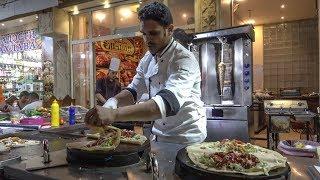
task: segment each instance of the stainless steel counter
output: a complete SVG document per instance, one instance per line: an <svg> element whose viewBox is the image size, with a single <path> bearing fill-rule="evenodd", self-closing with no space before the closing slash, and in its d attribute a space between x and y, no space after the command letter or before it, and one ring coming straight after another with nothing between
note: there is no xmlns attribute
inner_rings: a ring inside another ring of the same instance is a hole
<svg viewBox="0 0 320 180"><path fill-rule="evenodd" d="M312 179L309 175L307 170L308 166L311 166L317 164L318 162L316 158L299 157L289 156L285 156L288 158L288 162L290 166L291 170L291 173L290 180L305 180Z"/></svg>
<svg viewBox="0 0 320 180"><path fill-rule="evenodd" d="M146 172L146 167L143 161L139 164L125 167L117 168L93 167L95 168L85 167L81 167L73 165L68 165L65 159L66 155L63 144L75 140L60 138L51 138L51 147L54 152L52 159L60 159L60 161L65 161L65 163L58 167L32 171L26 171L26 164L24 163L15 164L4 168L4 175L12 178L19 179L43 178L48 179L48 178L59 179L115 179L120 180L124 179L135 180L147 180L152 179L152 175L150 172ZM181 179L174 174L174 169L175 157L178 149L184 146L167 143L152 143L151 145L151 151L155 153L159 166L159 179L174 180ZM317 160L313 158L308 158L287 156L291 169L291 180L298 180L302 179L306 180L311 178L308 174L307 167L316 164ZM13 152L16 156L19 153L27 158L33 155L40 155L40 147L33 147L28 150L23 148L18 149ZM6 158L6 154L0 156L2 161ZM38 136L40 135L32 134L30 136Z"/></svg>

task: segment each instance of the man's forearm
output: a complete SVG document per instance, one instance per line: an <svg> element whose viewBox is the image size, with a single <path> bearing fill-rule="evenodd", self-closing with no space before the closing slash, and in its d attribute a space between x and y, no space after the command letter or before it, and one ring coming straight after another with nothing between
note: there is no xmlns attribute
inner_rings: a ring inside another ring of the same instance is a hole
<svg viewBox="0 0 320 180"><path fill-rule="evenodd" d="M118 122L137 121L153 121L161 118L161 113L155 101L153 100L149 100L146 102L137 104L123 107L118 108L117 110L116 117L115 121Z"/></svg>
<svg viewBox="0 0 320 180"><path fill-rule="evenodd" d="M113 98L116 98L118 102L118 107L122 107L132 105L136 102L134 102L134 97L132 95L130 91L126 90L123 90Z"/></svg>

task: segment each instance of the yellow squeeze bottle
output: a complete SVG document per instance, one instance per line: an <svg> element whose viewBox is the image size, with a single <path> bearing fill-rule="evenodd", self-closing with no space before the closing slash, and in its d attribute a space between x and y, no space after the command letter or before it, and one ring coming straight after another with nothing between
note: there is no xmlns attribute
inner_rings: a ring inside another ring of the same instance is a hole
<svg viewBox="0 0 320 180"><path fill-rule="evenodd" d="M60 112L59 105L56 100L54 100L51 106L51 126L54 127L59 127L60 121L60 117L59 110Z"/></svg>

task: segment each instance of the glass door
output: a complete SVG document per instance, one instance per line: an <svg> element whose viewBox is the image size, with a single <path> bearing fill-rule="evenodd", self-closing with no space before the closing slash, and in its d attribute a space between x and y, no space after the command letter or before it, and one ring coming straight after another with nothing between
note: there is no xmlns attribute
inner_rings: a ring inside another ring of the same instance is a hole
<svg viewBox="0 0 320 180"><path fill-rule="evenodd" d="M89 47L89 43L79 43L81 44L76 44L72 45L72 55L73 77L73 92L74 92L73 96L75 99L76 104L85 107L90 108L90 78L89 80L90 74L90 68Z"/></svg>

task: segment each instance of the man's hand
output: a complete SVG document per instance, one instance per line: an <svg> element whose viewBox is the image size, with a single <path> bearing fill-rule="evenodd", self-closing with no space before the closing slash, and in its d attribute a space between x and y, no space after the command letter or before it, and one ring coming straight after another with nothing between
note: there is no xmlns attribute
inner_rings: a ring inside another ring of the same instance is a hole
<svg viewBox="0 0 320 180"><path fill-rule="evenodd" d="M117 110L108 108L106 108L99 106L94 107L96 108L91 109L86 113L85 118L85 123L90 126L102 126L111 124L115 121L117 113Z"/></svg>
<svg viewBox="0 0 320 180"><path fill-rule="evenodd" d="M96 94L97 101L103 104L104 104L108 101L99 93Z"/></svg>

